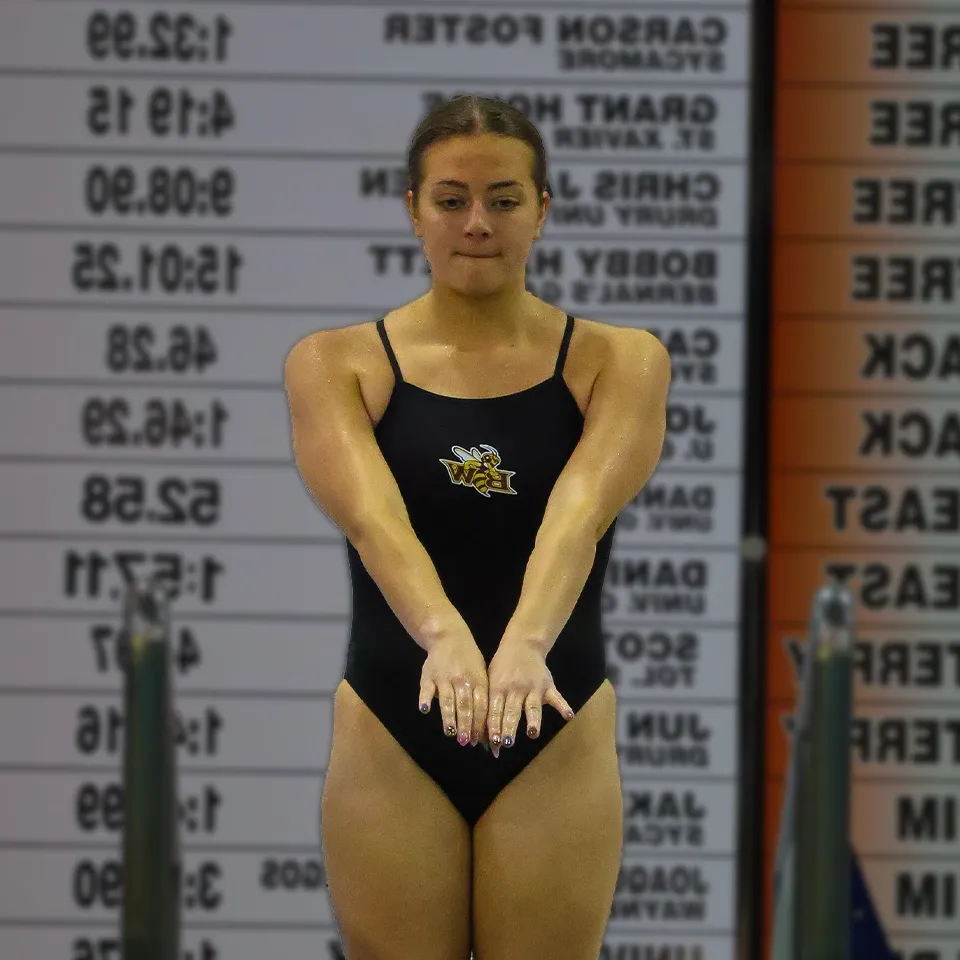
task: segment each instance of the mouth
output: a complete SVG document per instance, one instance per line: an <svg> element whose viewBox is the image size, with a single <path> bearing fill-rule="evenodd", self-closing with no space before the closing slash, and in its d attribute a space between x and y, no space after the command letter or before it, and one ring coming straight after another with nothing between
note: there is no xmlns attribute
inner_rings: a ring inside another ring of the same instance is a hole
<svg viewBox="0 0 960 960"><path fill-rule="evenodd" d="M461 253L460 256L471 259L491 259L496 258L499 254L487 254L483 255L477 254L471 254Z"/></svg>

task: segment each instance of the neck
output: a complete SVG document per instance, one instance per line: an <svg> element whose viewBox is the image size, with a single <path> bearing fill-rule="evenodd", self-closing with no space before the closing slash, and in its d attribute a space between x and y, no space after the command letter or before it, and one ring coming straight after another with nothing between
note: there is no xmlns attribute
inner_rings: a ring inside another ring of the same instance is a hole
<svg viewBox="0 0 960 960"><path fill-rule="evenodd" d="M423 325L437 340L466 352L498 346L518 346L530 338L532 322L540 315L539 300L525 290L506 290L486 298L466 297L448 288L434 286L419 302Z"/></svg>

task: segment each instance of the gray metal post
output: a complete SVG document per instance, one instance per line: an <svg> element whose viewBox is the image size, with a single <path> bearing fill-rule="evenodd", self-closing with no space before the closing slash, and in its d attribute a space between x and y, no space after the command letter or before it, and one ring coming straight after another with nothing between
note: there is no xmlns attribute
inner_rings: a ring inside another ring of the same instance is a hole
<svg viewBox="0 0 960 960"><path fill-rule="evenodd" d="M166 589L157 581L135 581L128 589L124 614L124 684L125 730L124 759L123 903L121 913L121 937L124 960L179 960L180 864L177 816L177 788L170 632L170 605Z"/></svg>
<svg viewBox="0 0 960 960"><path fill-rule="evenodd" d="M793 749L799 751L793 869L795 902L793 933L796 960L848 960L851 916L849 820L850 808L850 735L852 714L851 663L853 636L852 598L848 589L836 582L820 589L814 597L809 640L805 656L804 690L807 711Z"/></svg>

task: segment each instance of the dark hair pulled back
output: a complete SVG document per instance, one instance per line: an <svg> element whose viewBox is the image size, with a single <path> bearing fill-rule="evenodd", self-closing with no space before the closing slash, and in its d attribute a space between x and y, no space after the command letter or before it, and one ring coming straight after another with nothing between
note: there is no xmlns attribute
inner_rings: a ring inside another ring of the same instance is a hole
<svg viewBox="0 0 960 960"><path fill-rule="evenodd" d="M416 208L423 176L423 154L430 145L457 136L487 133L497 134L521 140L530 146L534 156L532 178L536 186L538 201L542 201L543 190L551 193L547 177L547 158L542 138L536 126L518 109L506 101L474 95L460 94L434 107L420 122L414 132L407 153L407 169L408 187L413 193L413 201Z"/></svg>

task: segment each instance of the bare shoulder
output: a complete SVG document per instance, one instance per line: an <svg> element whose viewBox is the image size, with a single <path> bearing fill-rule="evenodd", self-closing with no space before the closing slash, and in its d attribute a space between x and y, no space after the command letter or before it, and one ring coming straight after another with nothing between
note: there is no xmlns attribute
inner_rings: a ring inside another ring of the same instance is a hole
<svg viewBox="0 0 960 960"><path fill-rule="evenodd" d="M291 380L296 383L337 372L346 373L356 373L360 357L365 344L369 339L369 331L362 329L369 327L372 331L375 325L371 323L360 323L343 326L320 329L305 335L293 345L287 355L285 363L285 376L289 386Z"/></svg>
<svg viewBox="0 0 960 960"><path fill-rule="evenodd" d="M623 368L664 369L669 373L670 363L669 352L657 337L645 329L614 324L583 318L577 318L577 323L583 325L584 334L590 349L600 361L600 370L614 364Z"/></svg>

